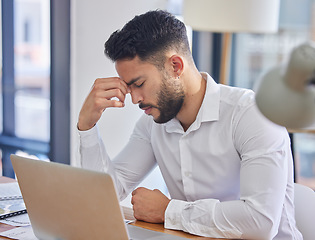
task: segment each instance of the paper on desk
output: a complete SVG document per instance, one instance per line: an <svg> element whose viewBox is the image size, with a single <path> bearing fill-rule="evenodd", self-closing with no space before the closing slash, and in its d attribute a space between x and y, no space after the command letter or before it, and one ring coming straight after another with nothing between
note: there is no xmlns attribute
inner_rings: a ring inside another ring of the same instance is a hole
<svg viewBox="0 0 315 240"><path fill-rule="evenodd" d="M0 233L0 236L9 237L7 238L15 239L32 240L38 240L34 234L31 226L26 226L28 227L20 227L16 228L3 232Z"/></svg>
<svg viewBox="0 0 315 240"><path fill-rule="evenodd" d="M30 220L27 213L26 213L24 214L23 214L15 216L0 220L0 223L2 223L14 226L27 226L31 225Z"/></svg>
<svg viewBox="0 0 315 240"><path fill-rule="evenodd" d="M21 192L19 186L17 182L14 182L10 183L4 183L0 184L0 199L2 198L16 196L21 196Z"/></svg>

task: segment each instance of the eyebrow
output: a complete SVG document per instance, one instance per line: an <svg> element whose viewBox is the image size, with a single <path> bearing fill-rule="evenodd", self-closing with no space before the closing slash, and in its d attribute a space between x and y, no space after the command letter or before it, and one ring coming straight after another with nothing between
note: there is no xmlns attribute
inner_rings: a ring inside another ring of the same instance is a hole
<svg viewBox="0 0 315 240"><path fill-rule="evenodd" d="M139 80L139 79L143 77L141 76L138 77L133 79L128 83L127 82L127 86L129 86L133 84Z"/></svg>

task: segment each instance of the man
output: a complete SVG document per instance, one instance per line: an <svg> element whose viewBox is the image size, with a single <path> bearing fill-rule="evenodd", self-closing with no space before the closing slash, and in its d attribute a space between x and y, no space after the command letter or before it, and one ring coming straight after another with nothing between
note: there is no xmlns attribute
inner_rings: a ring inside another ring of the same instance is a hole
<svg viewBox="0 0 315 240"><path fill-rule="evenodd" d="M184 24L168 13L160 10L148 12L135 17L120 30L113 33L105 44L105 54L113 60L119 77L102 78L96 80L80 111L78 125L80 137L80 154L83 167L110 173L114 179L120 199L126 197L157 164L161 170L170 194L171 200L157 190L138 188L132 192L132 201L135 217L140 220L156 223L163 223L166 228L183 230L197 235L221 238L268 239L303 239L295 225L293 201L293 170L289 136L285 129L270 122L261 115L256 108L253 91L216 84L209 75L198 71L192 58ZM137 123L129 142L115 159L110 160L97 130L96 125L104 110L110 107L124 107L125 96L130 92L133 104L138 104L145 113Z"/></svg>

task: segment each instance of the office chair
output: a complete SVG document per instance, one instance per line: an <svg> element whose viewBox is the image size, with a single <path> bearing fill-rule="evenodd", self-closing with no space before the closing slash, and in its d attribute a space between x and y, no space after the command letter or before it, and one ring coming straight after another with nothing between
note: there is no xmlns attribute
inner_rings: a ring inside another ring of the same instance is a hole
<svg viewBox="0 0 315 240"><path fill-rule="evenodd" d="M294 197L295 197L294 201L295 209L295 217L297 226L300 232L302 233L304 240L314 240L315 238L315 227L314 223L315 219L315 192L310 188L306 186L299 184L295 183L294 185L295 191Z"/></svg>

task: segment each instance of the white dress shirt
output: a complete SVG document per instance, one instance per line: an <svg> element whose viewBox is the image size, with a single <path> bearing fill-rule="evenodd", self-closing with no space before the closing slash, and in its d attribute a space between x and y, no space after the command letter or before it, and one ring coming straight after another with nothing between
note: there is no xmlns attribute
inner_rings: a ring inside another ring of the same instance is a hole
<svg viewBox="0 0 315 240"><path fill-rule="evenodd" d="M255 104L254 93L249 90L217 84L208 74L202 74L207 80L207 87L203 102L195 121L185 133L178 119L174 119L164 124L154 123L153 118L144 114L137 123L129 142L116 158L110 161L96 127L86 131L79 131L81 164L85 168L108 172L114 179L118 193L121 199L125 198L157 164L160 169L172 199L165 212L165 228L182 230L197 235L220 238L271 239L303 239L296 227L294 216L293 195L293 164L290 146L290 140L286 129L272 123L261 115Z"/></svg>

